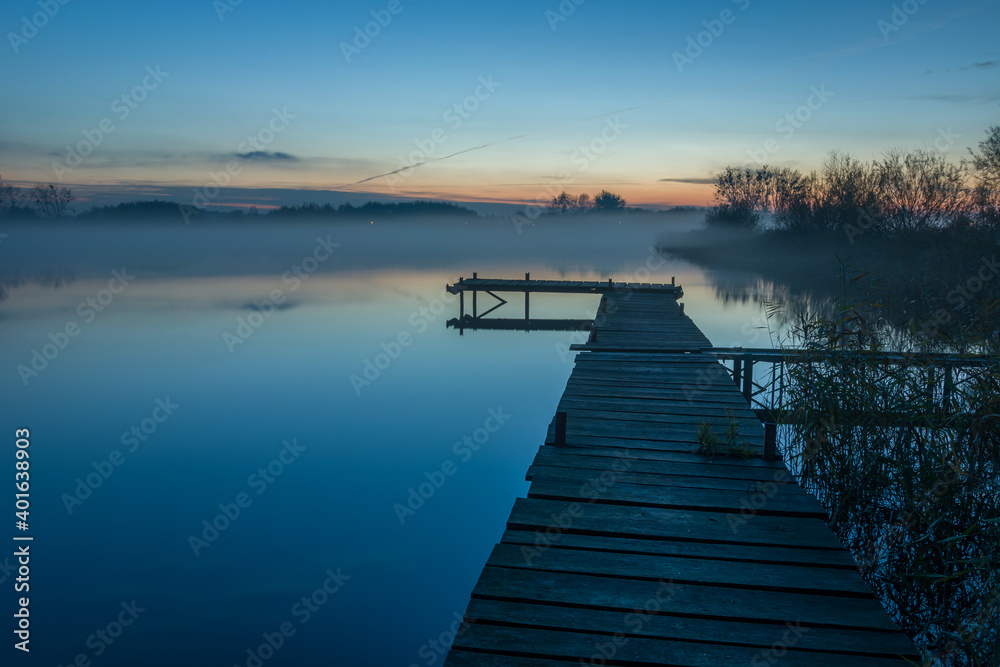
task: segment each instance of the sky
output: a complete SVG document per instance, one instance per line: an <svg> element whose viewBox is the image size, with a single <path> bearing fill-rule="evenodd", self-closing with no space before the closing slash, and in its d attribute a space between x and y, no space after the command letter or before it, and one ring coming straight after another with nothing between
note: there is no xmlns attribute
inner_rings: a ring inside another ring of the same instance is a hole
<svg viewBox="0 0 1000 667"><path fill-rule="evenodd" d="M1000 120L1000 1L909 0L896 3L849 0L833 3L731 0L698 3L578 0L428 2L424 0L349 1L177 0L141 3L105 0L6 0L0 10L0 175L12 184L61 183L73 189L78 209L97 201L162 198L203 206L247 205L272 206L321 194L363 201L379 196L513 203L547 200L562 190L575 194L610 189L639 206L707 205L712 199L711 177L726 165L765 163L810 171L835 149L869 161L894 147L938 149L959 160Z"/></svg>

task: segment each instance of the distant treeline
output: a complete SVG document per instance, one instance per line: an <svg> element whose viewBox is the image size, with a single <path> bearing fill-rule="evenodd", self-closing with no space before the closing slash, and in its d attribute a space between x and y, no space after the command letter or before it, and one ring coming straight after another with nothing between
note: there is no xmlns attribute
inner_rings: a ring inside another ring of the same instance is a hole
<svg viewBox="0 0 1000 667"><path fill-rule="evenodd" d="M99 222L174 221L181 223L242 220L246 221L288 219L376 219L416 217L455 218L476 218L480 215L471 209L452 203L437 201L385 202L370 201L357 207L349 203L340 205L309 203L260 211L256 206L222 211L209 210L162 200L148 200L93 207L76 215L75 220L82 222ZM70 204L74 199L69 189L57 186L38 186L26 194L19 189L0 183L0 217L24 220L50 220L68 217Z"/></svg>
<svg viewBox="0 0 1000 667"><path fill-rule="evenodd" d="M0 217L9 220L45 221L73 217L78 222L176 222L186 224L194 222L304 220L379 220L427 217L456 220L480 219L484 221L496 217L482 215L467 207L446 201L418 200L403 202L368 202L361 205L346 203L341 205L310 203L260 210L256 206L215 210L161 200L130 201L114 205L96 206L72 216L70 205L75 200L69 188L52 185L39 185L29 190L3 184L0 180ZM603 191L592 200L586 195L572 197L564 193L548 204L546 209L549 214L605 212L651 215L698 212L699 208L684 206L661 211L626 206L623 197Z"/></svg>

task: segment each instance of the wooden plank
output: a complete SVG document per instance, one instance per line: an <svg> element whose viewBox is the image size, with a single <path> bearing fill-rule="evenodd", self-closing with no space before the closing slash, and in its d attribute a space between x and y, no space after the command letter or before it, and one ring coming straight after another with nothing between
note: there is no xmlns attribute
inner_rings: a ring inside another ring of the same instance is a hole
<svg viewBox="0 0 1000 667"><path fill-rule="evenodd" d="M606 485L595 475L592 481L583 483L544 476L533 479L526 497L541 499L592 502L617 506L675 509L692 509L739 514L743 512L756 512L757 516L804 517L828 520L828 514L815 498L806 494L798 487L772 487L773 495L762 492L737 491L718 488L698 488L636 484L618 480Z"/></svg>
<svg viewBox="0 0 1000 667"><path fill-rule="evenodd" d="M643 636L694 642L727 644L768 648L783 639L790 628L788 639L795 638L795 650L842 653L892 658L903 654L914 658L912 645L902 634L866 630L813 627L804 627L794 622L769 626L736 620L720 620L658 614L654 603L649 609L641 608L624 615L618 611L570 608L559 606L481 599L472 599L465 616L477 623L512 623L525 627L589 632L597 634L615 632L630 636Z"/></svg>
<svg viewBox="0 0 1000 667"><path fill-rule="evenodd" d="M496 646L505 646L504 654L540 662L520 663L544 665L544 658L565 657L573 661L562 664L606 664L657 667L665 665L676 667L744 667L757 664L768 664L762 650L757 648L723 645L703 645L691 642L681 642L642 637L631 637L626 641L614 642L612 636L605 634L589 634L483 624L475 624L468 633L456 641L456 648L463 652L484 651L496 654ZM791 650L781 656L779 665L798 667L845 667L844 654L821 653ZM885 658L856 656L849 659L849 664L858 667L898 667L907 663ZM605 654L612 656L614 662L603 662ZM496 662L492 664L518 664Z"/></svg>
<svg viewBox="0 0 1000 667"><path fill-rule="evenodd" d="M791 475L783 465L772 463L763 466L761 460L727 459L709 459L700 455L689 456L686 460L662 460L650 457L648 452L634 450L544 446L539 449L533 466L574 468L584 473L589 470L599 471L610 470L620 460L627 461L629 472L663 476L668 484L676 477L691 479L698 477L720 478L739 482L745 486L757 481L771 481L781 483L791 480Z"/></svg>
<svg viewBox="0 0 1000 667"><path fill-rule="evenodd" d="M846 550L796 548L784 546L734 545L692 541L673 541L565 533L561 533L555 541L541 531L506 530L500 542L536 548L563 549L582 549L627 554L667 555L688 558L696 558L709 561L773 563L798 565L803 566L807 565L856 570L856 563Z"/></svg>
<svg viewBox="0 0 1000 667"><path fill-rule="evenodd" d="M817 548L842 549L842 545L822 520L813 518L780 517L694 510L667 509L541 499L519 499L515 502L506 528L525 530L552 528L555 533L567 532L653 539L669 539L736 544L778 545Z"/></svg>
<svg viewBox="0 0 1000 667"><path fill-rule="evenodd" d="M798 489L789 474L776 482L770 479L748 479L742 475L731 477L719 477L702 474L693 475L638 472L642 467L635 462L629 462L627 469L622 465L613 468L609 465L600 469L532 464L529 468L528 476L532 479L556 480L575 483L579 488L585 485L598 488L602 485L625 483L636 485L647 485L654 489L673 488L692 488L708 490L722 490L745 493L751 496L771 490L770 483L782 489L790 486ZM706 466L700 465L694 467L701 468Z"/></svg>
<svg viewBox="0 0 1000 667"><path fill-rule="evenodd" d="M473 592L475 598L557 604L595 609L616 609L626 612L641 608L662 587L666 587L669 597L660 612L694 617L774 623L797 622L802 624L849 629L899 631L876 600L864 598L779 591L766 591L709 585L663 582L491 566L487 564Z"/></svg>
<svg viewBox="0 0 1000 667"><path fill-rule="evenodd" d="M487 562L488 566L583 574L626 579L656 581L667 580L677 584L700 584L757 590L793 592L873 599L872 591L856 572L841 569L741 562L712 561L664 556L612 553L574 549L548 549L535 554L516 545L497 544Z"/></svg>

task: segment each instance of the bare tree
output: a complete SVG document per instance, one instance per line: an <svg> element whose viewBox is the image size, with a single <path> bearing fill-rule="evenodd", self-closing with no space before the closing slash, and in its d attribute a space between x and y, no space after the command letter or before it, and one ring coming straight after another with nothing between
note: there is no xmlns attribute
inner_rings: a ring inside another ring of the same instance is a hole
<svg viewBox="0 0 1000 667"><path fill-rule="evenodd" d="M69 205L74 199L70 190L65 187L50 184L46 186L38 184L31 190L31 199L35 206L37 212L40 217L54 219L62 217L69 212Z"/></svg>
<svg viewBox="0 0 1000 667"><path fill-rule="evenodd" d="M563 191L561 194L555 197L546 205L552 212L565 213L573 209L575 204L576 198Z"/></svg>
<svg viewBox="0 0 1000 667"><path fill-rule="evenodd" d="M975 198L977 207L984 213L996 216L1000 213L1000 126L991 126L987 132L987 138L979 143L977 152L970 148L971 159L969 165L976 181Z"/></svg>
<svg viewBox="0 0 1000 667"><path fill-rule="evenodd" d="M907 152L893 150L886 153L885 159L874 163L878 194L887 232L892 233L918 231L948 224L965 208L967 191L962 167L948 162L943 154L925 150Z"/></svg>

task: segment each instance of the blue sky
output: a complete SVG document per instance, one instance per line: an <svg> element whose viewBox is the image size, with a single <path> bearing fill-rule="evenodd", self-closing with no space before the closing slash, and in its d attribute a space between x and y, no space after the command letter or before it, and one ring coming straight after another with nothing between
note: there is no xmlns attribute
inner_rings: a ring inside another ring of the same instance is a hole
<svg viewBox="0 0 1000 667"><path fill-rule="evenodd" d="M289 2L186 0L141 3L102 1L8 0L0 11L4 42L0 47L0 172L5 180L27 184L60 180L80 193L178 192L224 180L236 188L298 188L352 192L494 201L542 200L552 188L591 193L605 187L623 193L631 203L666 205L707 203L712 189L702 182L722 167L763 156L768 163L813 170L832 148L869 160L891 147L939 147L957 159L1000 119L999 1L879 3L875 2L802 3L747 0L688 3L535 1L485 2ZM377 17L385 22L366 46L345 56L344 46ZM678 66L676 56L701 37L701 53ZM66 149L96 143L76 167ZM798 111L797 126L777 122ZM393 177L374 177L417 164ZM137 85L142 102L129 99Z"/></svg>

